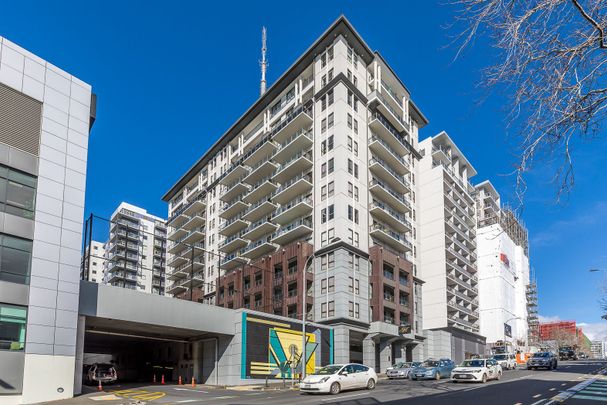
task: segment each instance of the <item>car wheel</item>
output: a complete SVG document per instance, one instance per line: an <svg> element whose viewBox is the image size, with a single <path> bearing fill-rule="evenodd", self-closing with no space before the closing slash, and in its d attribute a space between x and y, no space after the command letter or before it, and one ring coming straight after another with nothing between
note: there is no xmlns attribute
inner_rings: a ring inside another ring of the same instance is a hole
<svg viewBox="0 0 607 405"><path fill-rule="evenodd" d="M483 374L482 379L482 383L486 383L487 381L487 375L485 374Z"/></svg>
<svg viewBox="0 0 607 405"><path fill-rule="evenodd" d="M453 384L454 383L457 383L459 381L455 380L451 380Z"/></svg>
<svg viewBox="0 0 607 405"><path fill-rule="evenodd" d="M435 377L434 377L436 381L440 380L441 377L439 372L438 371L435 375Z"/></svg>
<svg viewBox="0 0 607 405"><path fill-rule="evenodd" d="M336 382L335 382L331 384L330 389L330 393L334 395L339 393L341 390L340 384Z"/></svg>
<svg viewBox="0 0 607 405"><path fill-rule="evenodd" d="M375 388L376 384L374 379L372 377L367 383L366 388L369 390L373 390Z"/></svg>
<svg viewBox="0 0 607 405"><path fill-rule="evenodd" d="M411 376L408 378L412 381L416 380L416 378L412 376Z"/></svg>

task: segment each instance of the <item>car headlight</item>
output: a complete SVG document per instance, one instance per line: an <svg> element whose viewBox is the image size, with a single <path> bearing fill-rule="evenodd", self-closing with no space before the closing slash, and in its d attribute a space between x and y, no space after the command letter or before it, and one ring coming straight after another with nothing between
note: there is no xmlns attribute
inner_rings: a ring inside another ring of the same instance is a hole
<svg viewBox="0 0 607 405"><path fill-rule="evenodd" d="M319 379L319 383L323 383L329 380L330 377L326 376L328 377L323 377L320 381Z"/></svg>

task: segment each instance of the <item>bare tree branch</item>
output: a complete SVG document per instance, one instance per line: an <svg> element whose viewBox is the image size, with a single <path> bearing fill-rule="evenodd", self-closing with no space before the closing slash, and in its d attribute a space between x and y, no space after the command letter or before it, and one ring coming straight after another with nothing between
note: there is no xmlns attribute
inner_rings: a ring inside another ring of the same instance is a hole
<svg viewBox="0 0 607 405"><path fill-rule="evenodd" d="M605 44L605 36L603 28L589 15L588 15L584 9L577 0L572 0L574 5L579 11L586 20L593 26L594 26L599 33L599 46L604 49L607 49L607 47Z"/></svg>

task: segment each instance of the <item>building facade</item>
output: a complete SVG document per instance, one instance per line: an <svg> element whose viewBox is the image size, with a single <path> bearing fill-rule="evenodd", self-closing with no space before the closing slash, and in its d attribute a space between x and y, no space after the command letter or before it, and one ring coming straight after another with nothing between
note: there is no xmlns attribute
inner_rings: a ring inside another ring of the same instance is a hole
<svg viewBox="0 0 607 405"><path fill-rule="evenodd" d="M306 314L307 319L334 326L335 362L362 361L382 371L396 359L421 359L421 281L418 277L416 201L417 142L419 129L428 122L411 100L410 93L379 53L373 53L344 17L337 20L255 103L171 189L163 198L169 203L168 292L174 296L234 308L242 307L300 319Z"/></svg>
<svg viewBox="0 0 607 405"><path fill-rule="evenodd" d="M81 279L93 282L100 283L104 282L104 277L106 261L105 243L93 240L84 248L84 253L82 257L81 268Z"/></svg>
<svg viewBox="0 0 607 405"><path fill-rule="evenodd" d="M166 221L159 217L149 214L145 209L123 202L113 212L110 220L109 239L105 244L104 277L104 283L116 286L154 294L165 295L166 242L167 232Z"/></svg>
<svg viewBox="0 0 607 405"><path fill-rule="evenodd" d="M96 101L89 85L0 36L0 180L3 184L0 227L0 333L0 404L34 403L72 397L76 382L74 378L83 216L89 130L94 122Z"/></svg>
<svg viewBox="0 0 607 405"><path fill-rule="evenodd" d="M527 230L511 210L502 207L499 194L488 180L476 185L477 233L480 333L486 337L488 345L504 342L510 348L523 350L528 344L528 309L527 288L530 283L528 236Z"/></svg>
<svg viewBox="0 0 607 405"><path fill-rule="evenodd" d="M476 231L474 189L469 180L476 175L476 171L446 132L420 141L419 149L422 156L419 173L419 198L420 203L419 218L421 231L419 236L421 248L420 254L421 276L425 283L422 288L423 304L424 333L427 339L425 347L427 357L447 357L459 362L473 354L484 354L485 339L479 333L479 315Z"/></svg>
<svg viewBox="0 0 607 405"><path fill-rule="evenodd" d="M603 359L607 358L607 342L605 341L595 340L591 342L590 349L590 357L596 359Z"/></svg>

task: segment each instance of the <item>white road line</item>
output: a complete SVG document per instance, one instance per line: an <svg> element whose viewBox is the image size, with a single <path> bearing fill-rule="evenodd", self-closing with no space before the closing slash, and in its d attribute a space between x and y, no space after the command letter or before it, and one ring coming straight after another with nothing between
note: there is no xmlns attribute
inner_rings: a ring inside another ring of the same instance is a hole
<svg viewBox="0 0 607 405"><path fill-rule="evenodd" d="M534 398L538 398L542 395L541 394L537 394L532 397Z"/></svg>
<svg viewBox="0 0 607 405"><path fill-rule="evenodd" d="M535 402L530 405L537 405L543 402L544 401L546 401L546 399L542 399L540 400Z"/></svg>
<svg viewBox="0 0 607 405"><path fill-rule="evenodd" d="M355 394L344 396L337 397L331 398L322 399L321 401L323 402L330 401L334 401L349 398L356 397L364 395L368 395L370 393L364 392L366 393Z"/></svg>
<svg viewBox="0 0 607 405"><path fill-rule="evenodd" d="M183 403L196 402L199 400L193 399L189 399L187 400L175 401L178 403Z"/></svg>
<svg viewBox="0 0 607 405"><path fill-rule="evenodd" d="M549 391L554 391L557 389L555 388L550 388ZM303 353L303 350L302 351Z"/></svg>
<svg viewBox="0 0 607 405"><path fill-rule="evenodd" d="M181 391L197 392L200 393L209 393L206 391L198 390L183 388L173 388L174 390Z"/></svg>

